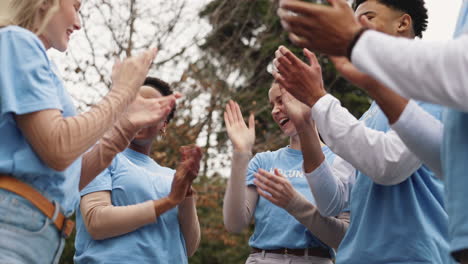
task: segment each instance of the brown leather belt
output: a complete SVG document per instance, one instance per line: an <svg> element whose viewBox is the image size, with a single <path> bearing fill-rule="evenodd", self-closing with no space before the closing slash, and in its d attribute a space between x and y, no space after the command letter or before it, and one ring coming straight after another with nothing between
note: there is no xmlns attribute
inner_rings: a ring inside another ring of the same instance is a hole
<svg viewBox="0 0 468 264"><path fill-rule="evenodd" d="M0 188L7 190L16 194L26 199L39 209L40 211L50 219L54 218L54 213L56 209L54 204L33 188L27 184L24 183L10 176L0 174ZM75 223L71 220L65 217L65 215L58 211L54 224L64 237L68 237L73 230Z"/></svg>
<svg viewBox="0 0 468 264"><path fill-rule="evenodd" d="M265 250L261 249L252 247L251 253L261 253L265 251L265 253L270 253L287 255L302 256L306 256L306 252L308 256L314 256L318 257L331 259L331 256L328 250L323 248L319 248L297 249L292 249L284 248L272 250Z"/></svg>

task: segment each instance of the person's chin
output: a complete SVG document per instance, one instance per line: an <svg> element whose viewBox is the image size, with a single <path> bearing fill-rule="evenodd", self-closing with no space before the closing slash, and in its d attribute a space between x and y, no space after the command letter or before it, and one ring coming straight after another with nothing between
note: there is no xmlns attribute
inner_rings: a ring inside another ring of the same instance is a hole
<svg viewBox="0 0 468 264"><path fill-rule="evenodd" d="M65 52L68 48L68 40L64 41L63 41L56 46L55 49L61 52Z"/></svg>

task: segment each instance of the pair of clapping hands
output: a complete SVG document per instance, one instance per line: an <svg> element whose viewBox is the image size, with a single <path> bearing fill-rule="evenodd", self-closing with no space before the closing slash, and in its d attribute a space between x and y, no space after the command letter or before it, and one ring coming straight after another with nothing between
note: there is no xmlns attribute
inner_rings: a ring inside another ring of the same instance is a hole
<svg viewBox="0 0 468 264"><path fill-rule="evenodd" d="M284 46L280 46L275 53L273 77L279 83L282 96L282 101L287 112L288 116L297 128L301 126L301 122L310 121L310 110L318 100L327 94L322 78L322 74L320 65L315 54L304 48L304 55L309 59L309 65L303 62ZM253 113L249 116L248 127L244 120L239 106L236 102L230 101L226 106L224 117L229 138L232 142L235 151L240 152L251 152L255 141L255 122ZM255 182L259 194L266 199L278 206L286 208L295 196L297 192L290 183L276 168L272 174L264 170L260 169L255 175ZM345 78L358 85L362 85L369 82L370 77L360 72L344 57L330 57L337 69Z"/></svg>
<svg viewBox="0 0 468 264"><path fill-rule="evenodd" d="M171 187L171 191L169 195L169 199L175 204L179 204L181 202L187 197L192 196L193 192L192 183L196 178L198 174L200 166L200 161L202 157L202 153L201 148L195 145L181 146L179 150L180 156L180 161L177 167Z"/></svg>

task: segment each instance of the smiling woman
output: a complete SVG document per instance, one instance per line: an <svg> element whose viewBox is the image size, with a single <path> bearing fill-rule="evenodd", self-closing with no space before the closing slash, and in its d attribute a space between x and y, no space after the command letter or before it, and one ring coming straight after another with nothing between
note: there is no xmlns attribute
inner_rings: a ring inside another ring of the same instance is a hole
<svg viewBox="0 0 468 264"><path fill-rule="evenodd" d="M317 209L302 169L303 155L299 138L299 132L309 128L316 137L317 151L313 154L322 159L333 160L335 155L325 146L320 147L315 125L308 122L310 114L310 108L301 103L286 96L279 83L274 82L269 90L268 97L272 109L271 113L274 120L280 127L283 133L290 138L290 145L277 150L258 153L252 158L252 150L255 139L255 127L254 115L250 116L248 128L245 123L238 104L232 101L228 103L224 117L228 134L234 149L232 163L231 176L228 183L223 205L224 225L229 232L239 233L248 225L255 216L255 230L249 241L252 251L246 263L297 263L330 264L334 255L333 248L337 248L348 226L349 214L345 211L337 217L322 217ZM300 128L295 125L297 120L302 120Z"/></svg>
<svg viewBox="0 0 468 264"><path fill-rule="evenodd" d="M0 139L0 223L0 263L57 263L63 247L63 238L69 235L73 228L73 222L67 219L73 212L79 200L79 182L83 187L97 175L90 173L84 181L80 170L89 171L90 164L81 156L109 131L110 135L106 140L120 140L121 146L142 127L160 121L170 110L175 100L175 95L157 99L144 99L135 107L127 108L134 99L156 54L156 50L148 50L141 55L115 64L112 75L113 88L106 97L89 112L77 115L72 101L46 52L50 47L63 52L67 49L70 35L81 27L78 12L81 4L81 0L15 0L6 2L5 15L0 22L0 111L0 129L4 135ZM135 118L134 111L146 113L145 118ZM102 161L97 170L106 168L108 164ZM96 155L96 160L105 161L102 156ZM116 153L107 156L109 162ZM103 147L98 144L92 150ZM129 110L123 115L124 110Z"/></svg>

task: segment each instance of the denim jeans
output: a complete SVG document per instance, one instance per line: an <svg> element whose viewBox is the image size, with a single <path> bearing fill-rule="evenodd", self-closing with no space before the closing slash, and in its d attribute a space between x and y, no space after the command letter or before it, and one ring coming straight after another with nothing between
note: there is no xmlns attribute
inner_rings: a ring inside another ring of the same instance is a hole
<svg viewBox="0 0 468 264"><path fill-rule="evenodd" d="M46 216L27 200L6 190L0 189L0 263L11 264L50 263L58 263L64 246L64 239L51 221Z"/></svg>

